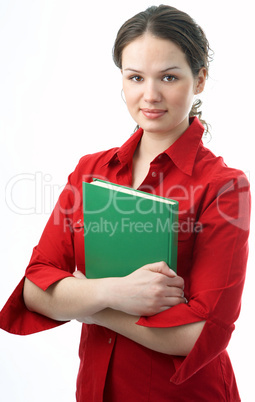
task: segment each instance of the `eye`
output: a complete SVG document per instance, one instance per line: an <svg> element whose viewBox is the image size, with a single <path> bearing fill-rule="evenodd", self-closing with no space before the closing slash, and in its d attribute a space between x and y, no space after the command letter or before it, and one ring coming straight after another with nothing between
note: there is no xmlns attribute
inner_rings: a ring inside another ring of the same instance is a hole
<svg viewBox="0 0 255 402"><path fill-rule="evenodd" d="M144 79L142 77L138 75L133 75L135 76L131 76L130 79L131 80L135 82L140 82Z"/></svg>
<svg viewBox="0 0 255 402"><path fill-rule="evenodd" d="M163 81L168 82L173 82L178 79L177 78L177 77L173 75L167 75L163 77Z"/></svg>

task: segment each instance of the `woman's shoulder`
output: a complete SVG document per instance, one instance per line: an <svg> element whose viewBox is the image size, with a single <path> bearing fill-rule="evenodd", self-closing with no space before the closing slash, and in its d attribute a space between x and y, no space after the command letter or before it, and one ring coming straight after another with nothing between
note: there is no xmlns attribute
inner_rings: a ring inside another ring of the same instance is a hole
<svg viewBox="0 0 255 402"><path fill-rule="evenodd" d="M105 150L99 151L95 153L87 154L81 157L79 161L77 166L82 167L87 164L89 163L96 164L102 164L106 163L115 155L119 148L118 147L114 147L107 150Z"/></svg>
<svg viewBox="0 0 255 402"><path fill-rule="evenodd" d="M245 172L239 168L229 166L224 160L223 156L217 156L210 150L204 147L203 146L197 156L197 162L195 165L194 173L197 177L202 175L204 182L206 182L209 188L210 188L214 191L221 193L230 189L240 190L241 189L249 189L249 180Z"/></svg>
<svg viewBox="0 0 255 402"><path fill-rule="evenodd" d="M73 184L75 181L79 182L82 176L83 177L91 175L96 172L100 173L103 168L114 156L117 152L119 148L115 147L107 150L100 151L95 153L87 154L81 157L77 165L74 170L71 174Z"/></svg>

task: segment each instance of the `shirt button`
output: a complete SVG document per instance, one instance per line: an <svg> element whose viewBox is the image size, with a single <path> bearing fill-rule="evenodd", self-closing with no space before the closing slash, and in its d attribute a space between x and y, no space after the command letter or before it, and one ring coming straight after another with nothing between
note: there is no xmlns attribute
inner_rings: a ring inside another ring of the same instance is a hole
<svg viewBox="0 0 255 402"><path fill-rule="evenodd" d="M108 343L111 344L112 340L112 338L109 338Z"/></svg>
<svg viewBox="0 0 255 402"><path fill-rule="evenodd" d="M157 172L153 171L151 175L153 176L151 177L156 177L157 176Z"/></svg>

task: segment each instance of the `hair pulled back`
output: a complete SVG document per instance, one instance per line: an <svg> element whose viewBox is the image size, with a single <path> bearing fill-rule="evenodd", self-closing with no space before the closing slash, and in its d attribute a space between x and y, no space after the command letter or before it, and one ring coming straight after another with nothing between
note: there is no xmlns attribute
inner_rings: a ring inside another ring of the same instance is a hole
<svg viewBox="0 0 255 402"><path fill-rule="evenodd" d="M122 55L124 48L134 40L146 33L150 33L155 36L162 39L167 39L171 41L181 48L191 69L194 78L197 77L201 68L205 67L208 77L209 63L211 60L209 43L201 27L187 14L173 7L164 5L152 6L144 11L137 14L125 22L118 31L113 50L113 59L117 67L122 68ZM190 112L190 117L197 116L205 127L205 131L208 132L208 126L206 122L201 119L202 113L199 109L202 103L198 98L194 103Z"/></svg>

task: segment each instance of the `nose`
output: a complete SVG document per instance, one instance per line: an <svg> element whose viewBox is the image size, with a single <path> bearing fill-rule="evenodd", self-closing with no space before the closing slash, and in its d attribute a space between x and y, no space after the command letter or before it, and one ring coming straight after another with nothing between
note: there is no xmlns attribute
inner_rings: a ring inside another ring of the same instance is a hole
<svg viewBox="0 0 255 402"><path fill-rule="evenodd" d="M162 97L161 94L160 89L157 83L151 80L147 80L149 81L145 82L144 89L144 98L145 102L150 103L155 103L160 102Z"/></svg>

